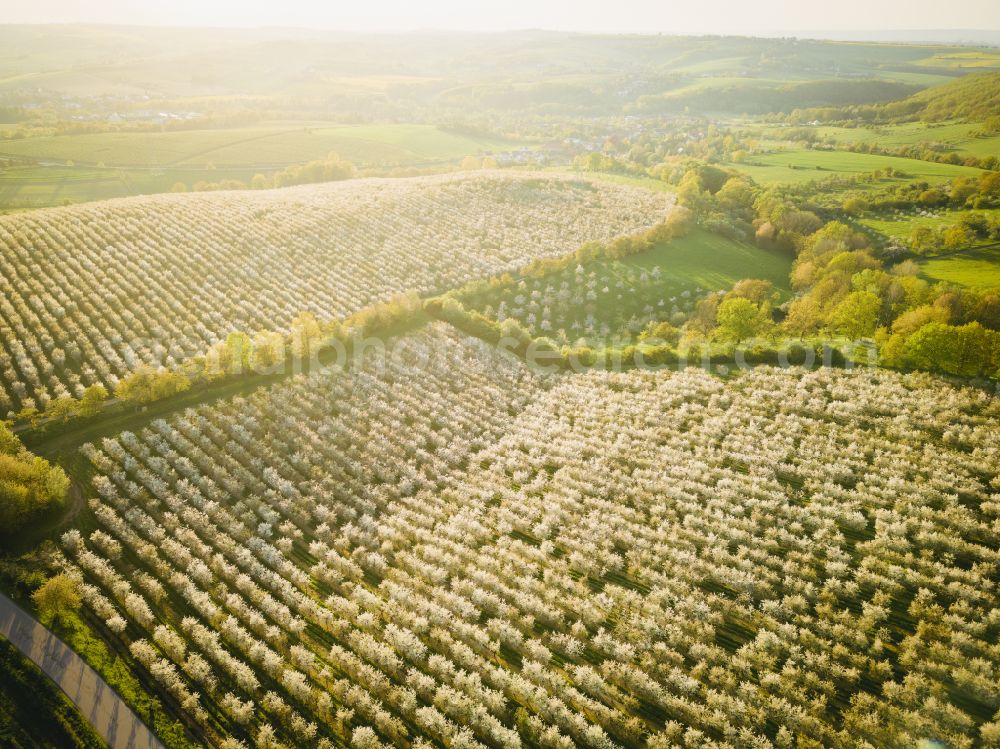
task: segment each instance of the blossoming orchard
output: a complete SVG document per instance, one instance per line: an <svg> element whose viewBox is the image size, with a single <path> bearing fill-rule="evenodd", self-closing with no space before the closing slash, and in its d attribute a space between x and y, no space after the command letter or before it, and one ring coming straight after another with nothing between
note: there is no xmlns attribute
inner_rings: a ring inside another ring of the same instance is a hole
<svg viewBox="0 0 1000 749"><path fill-rule="evenodd" d="M1000 55L974 41L989 30L970 21L960 46L809 40L548 32L367 34L256 25L252 14L294 9L289 2L240 4L241 29L0 23L0 747L151 749L1000 749ZM195 18L212 2L180 3ZM471 19L489 3L465 3Z"/></svg>
<svg viewBox="0 0 1000 749"><path fill-rule="evenodd" d="M906 747L929 737L954 747L993 746L1000 737L1000 594L998 590L1000 414L992 397L975 388L950 386L927 375L865 370L755 368L728 382L698 370L544 375L439 322L351 370L304 377L182 412L83 446L94 528L63 533L63 563L109 639L118 640L190 729L212 746L497 747Z"/></svg>
<svg viewBox="0 0 1000 749"><path fill-rule="evenodd" d="M154 196L0 217L0 417L28 408L43 409L54 397L81 397L88 386L101 385L112 392L119 379L143 364L173 368L234 332L286 331L298 313L309 312L321 319L338 319L406 291L427 294L445 291L477 278L515 269L533 259L567 253L586 241L610 239L650 227L663 219L670 202L666 195L613 184L530 174L447 175L406 180L372 180L253 193L238 192L193 196ZM226 215L226 224L211 220Z"/></svg>

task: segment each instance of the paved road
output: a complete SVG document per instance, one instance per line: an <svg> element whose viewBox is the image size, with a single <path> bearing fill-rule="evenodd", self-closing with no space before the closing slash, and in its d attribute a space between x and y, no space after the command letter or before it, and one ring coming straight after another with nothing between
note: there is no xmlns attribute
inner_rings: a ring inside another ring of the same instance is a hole
<svg viewBox="0 0 1000 749"><path fill-rule="evenodd" d="M40 623L5 596L0 593L0 633L55 681L112 749L163 749L163 745L131 710L112 688L70 648Z"/></svg>

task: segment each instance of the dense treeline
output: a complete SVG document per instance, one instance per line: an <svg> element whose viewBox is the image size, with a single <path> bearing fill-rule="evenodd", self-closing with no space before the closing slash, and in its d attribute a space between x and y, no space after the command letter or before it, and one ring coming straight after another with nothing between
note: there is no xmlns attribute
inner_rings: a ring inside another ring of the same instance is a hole
<svg viewBox="0 0 1000 749"><path fill-rule="evenodd" d="M62 468L51 465L48 461L29 452L3 422L0 422L0 534L12 532L40 513L62 502L69 487L69 480Z"/></svg>
<svg viewBox="0 0 1000 749"><path fill-rule="evenodd" d="M261 174L255 175L251 183L252 189L264 189L270 187L282 187L305 184L313 184L348 179L354 175L355 169L352 163L332 153L324 159L316 160L300 165L292 165L281 171L275 173L269 178Z"/></svg>
<svg viewBox="0 0 1000 749"><path fill-rule="evenodd" d="M226 190L265 189L340 181L354 177L356 172L354 165L334 154L330 154L324 159L315 160L302 164L291 165L282 170L270 174L258 173L248 182L236 179L226 179L215 181L199 180L189 188L194 192L210 192ZM188 191L188 185L180 181L174 184L171 191L176 193Z"/></svg>
<svg viewBox="0 0 1000 749"><path fill-rule="evenodd" d="M735 300L731 295L717 295L702 301L698 314L704 334L718 333L737 328L747 338L768 332L800 337L821 335L876 342L883 365L938 371L954 375L998 377L1000 366L1000 289L977 290L922 280L912 261L885 267L866 237L840 221L824 222L817 213L783 199L740 176L728 177L719 169L704 167L690 171L683 180L677 198L694 210L702 222L717 229L753 236L759 246L776 247L795 253L791 282L799 295L782 309L781 326L771 329L772 317L768 299ZM986 192L992 201L1000 181L991 173L978 181L962 178L951 183L959 200Z"/></svg>

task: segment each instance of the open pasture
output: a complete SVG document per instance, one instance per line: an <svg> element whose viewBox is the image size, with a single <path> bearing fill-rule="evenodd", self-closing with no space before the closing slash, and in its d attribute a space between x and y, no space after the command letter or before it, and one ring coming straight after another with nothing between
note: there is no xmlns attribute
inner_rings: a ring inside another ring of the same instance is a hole
<svg viewBox="0 0 1000 749"><path fill-rule="evenodd" d="M880 215L867 216L858 219L858 223L884 236L905 240L909 238L913 230L920 226L937 229L957 224L965 215L992 216L989 211L931 209L912 209L907 211L901 211ZM980 239L979 242L990 243L990 239Z"/></svg>
<svg viewBox="0 0 1000 749"><path fill-rule="evenodd" d="M966 286L982 288L993 288L1000 287L1000 246L991 246L926 260L921 263L922 274L930 279Z"/></svg>
<svg viewBox="0 0 1000 749"><path fill-rule="evenodd" d="M283 125L210 130L108 133L52 136L0 141L0 154L34 159L39 161L127 167L204 167L209 164L216 167L275 168L324 158L331 152L358 164L410 164L461 159L465 156L508 146L502 141L452 133L427 125L385 124L377 125L331 126L320 123L282 124Z"/></svg>
<svg viewBox="0 0 1000 749"><path fill-rule="evenodd" d="M828 151L805 149L791 149L785 151L749 156L746 163L729 164L733 168L748 174L756 181L762 184L800 184L835 176L868 174L891 167L909 181L941 182L959 176L975 176L983 172L973 167L937 163L905 158L841 151Z"/></svg>

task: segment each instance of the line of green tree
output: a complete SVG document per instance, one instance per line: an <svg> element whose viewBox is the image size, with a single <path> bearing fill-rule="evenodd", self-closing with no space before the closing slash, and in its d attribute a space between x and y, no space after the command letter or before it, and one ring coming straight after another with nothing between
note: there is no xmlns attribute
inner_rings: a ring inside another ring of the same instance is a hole
<svg viewBox="0 0 1000 749"><path fill-rule="evenodd" d="M184 394L188 391L238 379L286 373L308 372L311 366L326 363L332 354L331 345L348 352L355 340L385 332L406 322L422 309L422 302L413 294L402 294L363 309L341 320L319 320L312 312L302 312L293 319L287 332L261 330L251 335L241 331L234 331L203 354L187 359L175 368L141 365L118 381L112 395L101 385L89 387L80 400L67 396L51 400L44 411L25 409L18 414L17 421L37 426L44 424L61 425L80 417L97 417L110 407L135 408Z"/></svg>
<svg viewBox="0 0 1000 749"><path fill-rule="evenodd" d="M269 174L258 173L253 176L249 183L236 179L225 179L216 181L200 180L189 186L191 192L206 192L228 190L244 190L249 189L258 190L306 184L313 184L350 179L355 176L356 170L353 164L332 153L324 159L315 160L302 164L291 165L281 170ZM189 187L186 183L179 181L172 186L171 191L175 193L189 192Z"/></svg>
<svg viewBox="0 0 1000 749"><path fill-rule="evenodd" d="M641 336L639 343L620 347L560 346L550 338L534 338L513 319L497 323L464 304L517 282L518 276L509 274L472 283L427 305L428 313L493 344L504 339L519 356L530 352L557 366L603 365L615 360L634 363L636 352L646 364L671 364L681 360L727 361L738 344L748 349L741 353L747 363L794 359L809 350L835 364L850 349L867 359L874 349L882 366L926 370L966 377L998 377L1000 367L1000 289L978 290L920 279L918 266L910 260L892 264L872 247L868 237L835 218L836 213L815 204L808 188L760 187L749 178L714 165L694 162L679 180L677 201L691 212L682 214L685 227L693 216L702 227L766 248L787 252L794 257L791 281L798 296L782 306L768 282L746 278L729 291L712 294L699 301L683 330L665 321L654 321ZM536 262L522 271L520 277L538 277L602 257L616 257L632 252L651 246L642 237L622 240L610 246L586 245L568 256ZM977 178L959 177L934 191L954 207L995 204L1000 198L1000 174L986 173ZM947 237L949 243L990 237L995 225L981 214L968 214ZM928 187L906 193L918 201Z"/></svg>
<svg viewBox="0 0 1000 749"><path fill-rule="evenodd" d="M779 247L795 254L790 281L798 296L780 310L772 310L767 299L738 300L732 295L713 295L698 303L692 322L705 336L728 337L736 329L744 339L761 334L800 337L820 336L872 341L877 347L883 366L918 369L969 377L1000 378L1000 289L974 289L920 279L918 265L910 260L886 267L867 237L839 220L824 222L817 213L758 186L746 177L727 175L723 170L704 166L691 170L683 179L677 196L705 225L724 226L745 235L751 227L758 246ZM986 187L992 196L1000 184L993 173L963 184L973 193Z"/></svg>
<svg viewBox="0 0 1000 749"><path fill-rule="evenodd" d="M837 202L845 213L856 215L867 210L883 211L888 210L939 208L982 210L1000 208L1000 172L985 172L977 176L960 176L936 185L923 181L891 184L875 190L868 190L859 193L851 192L840 195Z"/></svg>
<svg viewBox="0 0 1000 749"><path fill-rule="evenodd" d="M65 498L70 482L63 469L28 451L6 423L0 421L0 534L8 534L21 528L28 522L44 512L62 504Z"/></svg>

